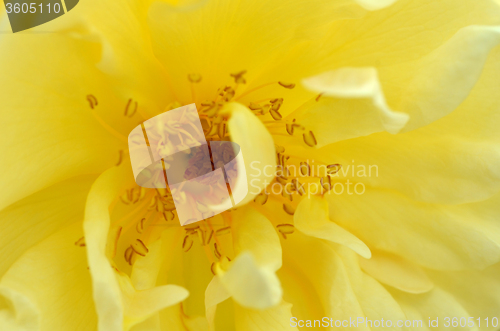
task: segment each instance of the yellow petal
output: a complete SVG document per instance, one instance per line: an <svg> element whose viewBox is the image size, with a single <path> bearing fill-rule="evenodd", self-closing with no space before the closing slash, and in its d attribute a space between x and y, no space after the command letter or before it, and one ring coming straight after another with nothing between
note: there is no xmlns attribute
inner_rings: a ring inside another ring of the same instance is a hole
<svg viewBox="0 0 500 331"><path fill-rule="evenodd" d="M398 0L354 0L358 3L363 7L369 10L378 10L386 7L391 5L397 1Z"/></svg>
<svg viewBox="0 0 500 331"><path fill-rule="evenodd" d="M106 119L124 117L116 112L116 107L123 108L116 100L105 76L94 67L99 58L99 45L88 41L72 39L68 35L37 34L4 34L0 42L0 48L12 50L0 53L0 88L3 93L1 115L3 120L10 125L5 126L2 134L8 139L1 139L0 144L3 159L10 162L3 162L0 177L0 186L10 188L0 193L0 209L28 195L58 182L78 175L101 172L117 163L119 155L118 151L126 147L126 140L122 141L106 131L92 115L87 95L95 95L100 103L94 111L113 110ZM74 81L74 77L79 77L77 85ZM124 118L115 122L123 123Z"/></svg>
<svg viewBox="0 0 500 331"><path fill-rule="evenodd" d="M326 72L316 76L303 79L304 86L311 91L321 95L317 101L313 100L288 116L290 119L294 119L308 130L312 130L317 140L319 147L338 141L371 134L377 132L386 131L394 134L399 132L405 125L408 120L408 115L391 110L387 104L380 85L376 69L372 68L351 68L347 67L332 71Z"/></svg>
<svg viewBox="0 0 500 331"><path fill-rule="evenodd" d="M307 235L337 243L348 247L363 257L368 259L372 256L370 250L365 243L349 232L329 219L329 210L327 202L324 198L317 196L313 196L309 198L305 198L300 202L294 215L294 224L296 228Z"/></svg>
<svg viewBox="0 0 500 331"><path fill-rule="evenodd" d="M248 190L248 194L238 205L242 205L254 199L272 180L274 178L276 165L275 148L273 139L262 122L246 107L238 103L229 103L225 105L224 111L231 115L228 124L228 129L231 136L231 140L240 146L246 171Z"/></svg>
<svg viewBox="0 0 500 331"><path fill-rule="evenodd" d="M1 280L0 285L23 295L31 304L21 304L19 300L15 300L14 310L20 309L19 314L27 319L30 305L35 306L39 316L29 323L39 323L40 330L50 330L77 329L88 330L95 329L97 318L92 297L91 281L88 269L85 248L75 245L74 242L83 236L81 222L73 222L47 238L27 251L24 255L17 260ZM25 319L21 324L29 322Z"/></svg>
<svg viewBox="0 0 500 331"><path fill-rule="evenodd" d="M403 131L408 131L428 124L454 111L468 96L479 79L488 56L493 48L500 44L500 27L482 26L470 26L460 30L445 44L421 60L415 66L419 73L411 80L404 93L401 109L410 115L410 121Z"/></svg>
<svg viewBox="0 0 500 331"><path fill-rule="evenodd" d="M425 203L412 200L396 192L367 188L363 195L327 195L331 219L357 236L371 247L397 254L420 265L440 270L471 268L481 269L500 260L500 229L496 220L499 196L483 202L458 205L445 205Z"/></svg>
<svg viewBox="0 0 500 331"><path fill-rule="evenodd" d="M216 275L209 284L205 292L205 299L206 317L210 326L210 330L214 330L215 312L216 314L217 305L228 299L230 297L230 293L226 290L224 286L221 282L219 277Z"/></svg>
<svg viewBox="0 0 500 331"><path fill-rule="evenodd" d="M360 259L360 265L365 272L382 283L392 286L400 290L410 293L422 293L430 291L433 286L432 282L421 268L410 261L393 254L386 253L386 252L377 251L369 260Z"/></svg>
<svg viewBox="0 0 500 331"><path fill-rule="evenodd" d="M295 330L290 323L292 316L292 304L283 301L276 306L263 310L256 310L242 307L235 303L235 323L237 331L262 331L271 330L275 331L288 330Z"/></svg>
<svg viewBox="0 0 500 331"><path fill-rule="evenodd" d="M3 257L0 261L0 276L27 250L51 235L65 225L82 219L86 197L91 186L96 177L92 175L76 177L62 182L27 197L19 201L0 212L0 237L9 239L0 241L0 253Z"/></svg>
<svg viewBox="0 0 500 331"><path fill-rule="evenodd" d="M268 267L274 271L278 270L281 266L281 259L282 253L280 241L277 233L275 229L268 219L251 207L242 207L233 212L233 221L232 225L234 249L236 254L246 251L250 251L258 265Z"/></svg>
<svg viewBox="0 0 500 331"><path fill-rule="evenodd" d="M256 309L264 309L276 305L281 301L282 291L280 283L276 275L271 269L263 267L259 267L252 255L248 252L244 252L235 259L227 272L220 276L220 281L236 302L245 307Z"/></svg>
<svg viewBox="0 0 500 331"><path fill-rule="evenodd" d="M98 317L98 329L114 331L123 331L124 310L120 285L116 279L115 272L112 268L106 256L106 245L110 223L109 206L119 192L122 187L132 175L130 167L126 167L122 166L109 169L98 178L92 187L88 197L85 212L84 230L88 257L88 262L92 278L93 292L93 296Z"/></svg>
<svg viewBox="0 0 500 331"><path fill-rule="evenodd" d="M0 323L5 329L15 331L32 331L39 330L40 318L40 312L33 302L27 297L19 292L7 287L0 285L0 301L2 305L0 311Z"/></svg>

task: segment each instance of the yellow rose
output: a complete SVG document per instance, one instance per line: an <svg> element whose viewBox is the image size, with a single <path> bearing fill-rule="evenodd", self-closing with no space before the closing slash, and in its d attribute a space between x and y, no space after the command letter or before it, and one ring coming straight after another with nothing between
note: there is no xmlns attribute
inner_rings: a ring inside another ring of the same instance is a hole
<svg viewBox="0 0 500 331"><path fill-rule="evenodd" d="M0 34L0 79L2 124L0 192L0 330L284 330L307 325L366 330L377 328L376 322L398 329L445 329L466 322L464 329L496 328L500 310L500 151L499 144L500 4L494 0L441 0L157 1L85 0L64 16L26 32ZM249 194L238 208L182 228L171 206L169 191L142 188L133 183L126 136L136 125L158 114L193 102L197 105L208 140L231 140L240 145L248 172ZM2 7L3 26L8 24Z"/></svg>

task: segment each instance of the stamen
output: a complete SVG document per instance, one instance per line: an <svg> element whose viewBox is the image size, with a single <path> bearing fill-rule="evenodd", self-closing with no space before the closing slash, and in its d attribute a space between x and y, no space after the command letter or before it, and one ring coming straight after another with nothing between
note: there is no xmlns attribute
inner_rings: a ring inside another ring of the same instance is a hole
<svg viewBox="0 0 500 331"><path fill-rule="evenodd" d="M166 221L170 221L174 220L175 216L175 215L172 211L168 211L168 210L164 212L163 211L163 215Z"/></svg>
<svg viewBox="0 0 500 331"><path fill-rule="evenodd" d="M89 102L91 108L94 109L94 107L98 105L98 102L95 96L90 94L88 95L86 96L88 97L86 97Z"/></svg>
<svg viewBox="0 0 500 331"><path fill-rule="evenodd" d="M226 235L224 234L229 234L231 232L231 228L229 225L228 227L222 228L216 231L216 235L219 236Z"/></svg>
<svg viewBox="0 0 500 331"><path fill-rule="evenodd" d="M234 78L236 84L246 84L246 81L243 76L247 71L245 70L242 71L234 74L230 74L230 76Z"/></svg>
<svg viewBox="0 0 500 331"><path fill-rule="evenodd" d="M74 244L77 246L84 247L86 246L85 239L86 238L82 237L81 238L77 240Z"/></svg>
<svg viewBox="0 0 500 331"><path fill-rule="evenodd" d="M309 133L304 133L303 136L304 141L308 146L313 147L317 145L317 141L312 131L307 132Z"/></svg>
<svg viewBox="0 0 500 331"><path fill-rule="evenodd" d="M111 253L111 258L114 258L116 255L118 244L119 239L121 234L122 228L121 226L113 230L115 231L114 235L115 239L114 237L113 247Z"/></svg>
<svg viewBox="0 0 500 331"><path fill-rule="evenodd" d="M128 262L131 266L131 260L134 253L132 246L130 246L125 250L124 255L125 261Z"/></svg>
<svg viewBox="0 0 500 331"><path fill-rule="evenodd" d="M261 194L257 196L254 198L254 202L258 204L263 205L267 202L268 198L268 194L262 193Z"/></svg>
<svg viewBox="0 0 500 331"><path fill-rule="evenodd" d="M294 225L284 223L286 224L281 224L277 225L277 228L282 235L283 235L284 239L287 239L286 235L289 235L294 233Z"/></svg>
<svg viewBox="0 0 500 331"><path fill-rule="evenodd" d="M319 100L322 96L324 93L320 93L316 98L315 100L318 101L319 101Z"/></svg>
<svg viewBox="0 0 500 331"><path fill-rule="evenodd" d="M144 229L144 221L147 219L143 218L137 223L136 227L136 231L140 234L142 234Z"/></svg>
<svg viewBox="0 0 500 331"><path fill-rule="evenodd" d="M182 247L184 251L184 252L188 252L191 248L192 247L194 242L193 241L190 235L186 235L184 238L183 242Z"/></svg>
<svg viewBox="0 0 500 331"><path fill-rule="evenodd" d="M278 121L282 119L282 115L280 114L278 110L271 109L270 112L270 113L274 120Z"/></svg>
<svg viewBox="0 0 500 331"><path fill-rule="evenodd" d="M331 175L338 173L342 167L342 165L340 164L332 164L327 166L327 172L330 176Z"/></svg>
<svg viewBox="0 0 500 331"><path fill-rule="evenodd" d="M293 83L289 83L281 82L282 81L278 82L278 84L285 88L289 89L293 89L295 86L295 84Z"/></svg>
<svg viewBox="0 0 500 331"><path fill-rule="evenodd" d="M309 176L310 172L310 164L309 166L308 162L300 162L300 168L299 166L300 171L303 176Z"/></svg>
<svg viewBox="0 0 500 331"><path fill-rule="evenodd" d="M288 214L290 215L294 215L296 209L291 204L285 203L284 202L283 207L284 211Z"/></svg>
<svg viewBox="0 0 500 331"><path fill-rule="evenodd" d="M217 259L220 259L221 255L221 253L219 251L217 243L214 243L214 254Z"/></svg>
<svg viewBox="0 0 500 331"><path fill-rule="evenodd" d="M139 239L136 239L136 240L131 246L135 253L136 253L144 257L149 251L145 244Z"/></svg>
<svg viewBox="0 0 500 331"><path fill-rule="evenodd" d="M198 83L202 80L202 76L200 74L196 73L192 73L188 75L188 80L192 83Z"/></svg>

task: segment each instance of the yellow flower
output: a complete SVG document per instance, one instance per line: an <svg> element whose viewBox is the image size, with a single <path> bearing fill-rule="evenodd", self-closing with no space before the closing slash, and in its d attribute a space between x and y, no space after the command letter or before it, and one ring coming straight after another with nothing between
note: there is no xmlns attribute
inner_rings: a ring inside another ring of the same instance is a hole
<svg viewBox="0 0 500 331"><path fill-rule="evenodd" d="M500 227L499 222L500 160L499 137L500 5L496 0L428 0L168 1L86 0L62 17L27 32L0 35L0 83L3 127L0 208L0 330L284 330L319 320L332 328L344 326L345 321L362 319L363 323L353 326L364 330L383 320L402 330L397 321L423 321L405 328L418 330L439 318L439 329L446 329L446 318L467 321L467 328L497 328L492 319L500 312ZM183 228L179 225L167 190L142 189L133 182L126 136L136 125L164 111L196 102L207 138L214 140L229 139L240 145L248 174L249 194L237 208Z"/></svg>

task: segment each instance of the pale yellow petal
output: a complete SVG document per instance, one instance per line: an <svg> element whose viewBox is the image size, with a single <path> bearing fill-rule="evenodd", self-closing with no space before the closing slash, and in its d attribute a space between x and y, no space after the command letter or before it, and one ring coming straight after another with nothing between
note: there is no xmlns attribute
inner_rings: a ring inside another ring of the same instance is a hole
<svg viewBox="0 0 500 331"><path fill-rule="evenodd" d="M262 122L246 107L238 103L227 103L224 109L230 116L228 123L228 130L231 135L231 140L240 146L247 177L248 192L246 196L238 205L242 205L254 199L272 180L275 174L276 161L274 141L272 137Z"/></svg>
<svg viewBox="0 0 500 331"><path fill-rule="evenodd" d="M19 292L7 287L0 285L0 323L6 330L19 331L36 331L40 330L40 312L34 303L26 296Z"/></svg>
<svg viewBox="0 0 500 331"><path fill-rule="evenodd" d="M320 147L342 140L368 135L377 132L385 131L396 134L405 126L409 118L407 114L391 110L387 104L380 84L376 68L354 68L346 67L336 70L323 73L303 80L304 86L309 90L321 96L305 105L288 116L290 120L294 119L308 130L312 130Z"/></svg>
<svg viewBox="0 0 500 331"><path fill-rule="evenodd" d="M410 121L403 131L408 131L428 124L454 111L468 96L479 79L491 50L500 44L500 27L484 26L471 26L462 29L443 45L419 61L415 66L418 73L414 76L404 92L399 108L410 115Z"/></svg>
<svg viewBox="0 0 500 331"><path fill-rule="evenodd" d="M74 244L83 234L81 222L73 222L47 238L27 251L23 256L19 258L2 278L1 286L16 291L24 296L39 312L39 330L94 330L98 322L92 297L91 281L87 263L85 248ZM19 315L23 316L29 308L29 304L17 307L19 300L15 300L14 309L20 309Z"/></svg>
<svg viewBox="0 0 500 331"><path fill-rule="evenodd" d="M109 206L118 194L122 187L132 176L130 167L126 167L122 166L109 169L100 176L92 187L88 197L85 212L84 231L88 258L88 262L92 279L93 296L98 317L98 330L123 331L124 309L122 299L121 288L116 278L115 271L112 267L106 256L106 246L110 224Z"/></svg>
<svg viewBox="0 0 500 331"><path fill-rule="evenodd" d="M205 299L206 317L210 326L210 330L214 330L214 324L217 305L230 298L230 294L221 283L220 278L216 275L209 284L206 290L205 295Z"/></svg>
<svg viewBox="0 0 500 331"><path fill-rule="evenodd" d="M245 251L250 251L255 259L256 263L260 266L268 267L274 271L278 270L281 266L281 261L282 251L279 237L275 229L268 219L251 207L244 207L232 212L233 221L232 226L234 248L236 255Z"/></svg>
<svg viewBox="0 0 500 331"><path fill-rule="evenodd" d="M360 259L360 264L363 270L371 276L382 283L389 285L403 291L410 293L422 293L430 291L433 287L433 283L426 274L424 270L410 261L393 254L385 253L387 252L376 251L369 260Z"/></svg>
<svg viewBox="0 0 500 331"><path fill-rule="evenodd" d="M292 316L291 310L293 305L284 301L283 301L276 306L263 310L256 310L243 307L235 303L235 323L237 331L264 331L271 330L275 331L290 330L295 330L290 323Z"/></svg>
<svg viewBox="0 0 500 331"><path fill-rule="evenodd" d="M329 219L329 208L327 202L324 198L317 196L312 196L309 198L305 198L300 202L294 215L294 224L297 229L307 235L337 243L348 247L368 260L371 256L370 250L365 243L349 232Z"/></svg>
<svg viewBox="0 0 500 331"><path fill-rule="evenodd" d="M86 197L91 186L96 177L91 175L76 177L59 183L25 198L8 207L0 212L0 238L9 238L0 242L0 276L4 274L11 265L27 250L51 235L68 223L82 220Z"/></svg>
<svg viewBox="0 0 500 331"><path fill-rule="evenodd" d="M393 253L426 267L441 270L472 268L481 269L500 260L500 229L497 221L499 196L483 202L458 205L445 205L425 203L412 200L397 192L367 188L363 195L326 195L330 209L330 218L357 236L371 247Z"/></svg>
<svg viewBox="0 0 500 331"><path fill-rule="evenodd" d="M236 302L245 307L257 309L264 309L276 305L281 301L282 293L282 289L279 280L275 274L271 269L258 266L252 255L248 252L244 252L235 259L227 272L220 276L220 281Z"/></svg>
<svg viewBox="0 0 500 331"><path fill-rule="evenodd" d="M2 34L0 48L12 50L0 53L0 87L3 96L2 101L1 115L4 122L3 134L4 138L0 140L1 157L9 162L3 162L0 177L0 186L6 188L0 195L0 209L39 190L66 179L79 175L101 172L117 163L119 158L118 150L126 148L126 142L106 131L93 116L87 96L92 94L98 98L99 104L95 110L108 121L116 118L116 124L122 124L126 119L114 110L123 108L116 100L105 76L94 67L99 58L99 45L82 39L73 39L67 35L33 33L29 34ZM101 112L112 109L113 113L103 116ZM73 77L79 77L76 85Z"/></svg>
<svg viewBox="0 0 500 331"><path fill-rule="evenodd" d="M369 10L378 10L386 7L391 5L397 1L398 0L354 0L358 3L365 8Z"/></svg>

